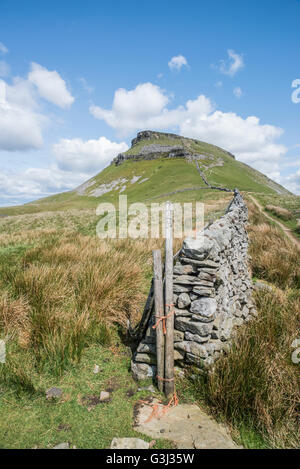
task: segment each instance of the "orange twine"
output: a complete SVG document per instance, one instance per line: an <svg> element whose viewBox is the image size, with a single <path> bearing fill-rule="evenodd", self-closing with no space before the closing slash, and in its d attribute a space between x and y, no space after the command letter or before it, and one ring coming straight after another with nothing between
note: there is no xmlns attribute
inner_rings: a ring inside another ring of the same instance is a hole
<svg viewBox="0 0 300 469"><path fill-rule="evenodd" d="M154 330L157 327L161 320L162 322L163 320L163 333L165 336L166 332L166 319L167 319L175 313L175 310L171 310L168 314L163 316L159 316L155 315L156 318L159 318L153 327ZM164 306L172 308L171 307L175 305L173 304L167 304Z"/></svg>
<svg viewBox="0 0 300 469"><path fill-rule="evenodd" d="M154 404L148 403L150 402L140 400L139 402L149 405L152 407L152 412L148 418L144 423L147 423L151 421L154 417L158 419L162 418L168 411L171 407L175 407L178 405L179 401L176 392L176 390L167 405L162 405L162 407L160 410L160 404L162 404L160 400L158 403Z"/></svg>

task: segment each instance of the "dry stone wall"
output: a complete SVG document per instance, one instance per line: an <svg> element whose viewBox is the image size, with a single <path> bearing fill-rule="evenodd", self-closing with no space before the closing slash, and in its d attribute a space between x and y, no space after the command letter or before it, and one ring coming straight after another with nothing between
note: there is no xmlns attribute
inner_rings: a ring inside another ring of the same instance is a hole
<svg viewBox="0 0 300 469"><path fill-rule="evenodd" d="M178 258L174 267L174 284L175 332L174 336L175 364L183 366L188 365L195 365L203 370L207 370L230 346L231 340L237 328L254 318L257 314L252 298L252 285L248 262L248 238L246 227L248 216L247 208L240 193L236 190L233 199L227 209L225 215L204 229L204 242L191 238L185 239ZM154 314L150 318L146 332L137 349L132 361L132 371L135 379L139 380L156 376L156 339L154 326Z"/></svg>

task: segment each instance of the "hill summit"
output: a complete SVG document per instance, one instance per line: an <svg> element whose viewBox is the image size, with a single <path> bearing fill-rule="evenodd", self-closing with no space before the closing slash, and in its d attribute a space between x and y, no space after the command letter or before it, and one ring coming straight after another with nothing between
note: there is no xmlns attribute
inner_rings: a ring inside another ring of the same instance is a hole
<svg viewBox="0 0 300 469"><path fill-rule="evenodd" d="M137 137L132 140L130 150L124 153L120 153L117 157L113 159L112 164L119 165L125 161L130 159L135 161L143 159L148 160L162 158L189 158L194 157L194 159L208 159L214 155L200 154L196 145L200 142L195 139L186 138L175 134L146 130L144 131L138 132ZM236 158L230 152L224 152L233 158ZM217 149L223 151L220 147L214 147Z"/></svg>
<svg viewBox="0 0 300 469"><path fill-rule="evenodd" d="M188 202L194 200L204 201L209 198L215 198L213 187L235 189L248 192L271 195L291 195L289 191L260 172L239 161L229 152L217 146L196 139L186 138L175 134L145 130L138 133L132 141L131 148L125 152L117 155L107 167L90 179L73 190L37 200L19 207L2 208L0 214L4 215L73 209L83 209L94 208L101 202L118 203L119 194L127 195L129 202L147 202L156 199L161 202L167 199L180 202Z"/></svg>

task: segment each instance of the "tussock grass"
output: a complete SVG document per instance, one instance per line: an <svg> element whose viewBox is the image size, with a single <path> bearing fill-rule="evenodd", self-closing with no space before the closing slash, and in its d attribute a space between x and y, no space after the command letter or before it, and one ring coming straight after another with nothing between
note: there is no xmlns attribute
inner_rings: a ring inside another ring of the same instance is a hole
<svg viewBox="0 0 300 469"><path fill-rule="evenodd" d="M299 330L300 320L300 294L294 295L277 290L273 292L261 292L256 297L259 313L259 319L247 324L237 336L229 353L217 362L213 372L200 384L201 390L216 413L220 413L230 422L235 425L247 425L259 432L271 447L298 447L300 440L299 420L300 416L300 386L298 365L291 363L291 345Z"/></svg>
<svg viewBox="0 0 300 469"><path fill-rule="evenodd" d="M271 205L266 205L266 210L268 211L285 221L290 220L293 218L293 214L289 210L282 207Z"/></svg>
<svg viewBox="0 0 300 469"><path fill-rule="evenodd" d="M285 237L278 228L266 222L265 217L257 212L252 204L249 204L250 211L249 211L251 223L249 227L250 242L250 254L252 258L252 266L253 276L263 279L274 284L280 288L300 288L300 253L299 249Z"/></svg>
<svg viewBox="0 0 300 469"><path fill-rule="evenodd" d="M46 368L60 374L71 363L78 362L85 347L93 343L108 343L110 338L110 329L116 325L125 329L129 318L134 325L139 319L142 309L152 268L151 249L162 245L162 240L154 241L136 240L105 241L75 233L66 233L59 237L54 233L47 232L45 237L39 240L38 246L27 249L17 262L1 262L0 331L8 340L8 351L13 350L14 355L29 351L32 359L32 366L38 370ZM16 364L10 367L9 362L6 369L11 369L12 375L17 375ZM11 350L10 343L17 344Z"/></svg>

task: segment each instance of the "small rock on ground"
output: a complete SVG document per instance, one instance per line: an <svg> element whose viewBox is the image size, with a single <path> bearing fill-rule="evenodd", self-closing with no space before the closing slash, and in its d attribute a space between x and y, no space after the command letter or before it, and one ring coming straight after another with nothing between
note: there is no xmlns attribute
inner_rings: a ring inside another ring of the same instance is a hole
<svg viewBox="0 0 300 469"><path fill-rule="evenodd" d="M105 402L109 401L110 397L110 393L105 391L101 391L100 396L100 402Z"/></svg>
<svg viewBox="0 0 300 469"><path fill-rule="evenodd" d="M46 390L46 397L47 399L56 398L60 398L62 395L62 391L61 389L56 387L53 387Z"/></svg>
<svg viewBox="0 0 300 469"><path fill-rule="evenodd" d="M54 447L52 448L55 449L69 449L69 443L65 442L63 443L61 443L57 445Z"/></svg>
<svg viewBox="0 0 300 469"><path fill-rule="evenodd" d="M110 449L149 449L150 445L149 443L141 439L137 438L114 438L111 443Z"/></svg>

